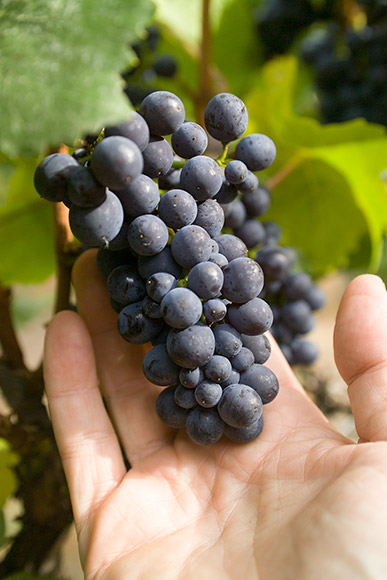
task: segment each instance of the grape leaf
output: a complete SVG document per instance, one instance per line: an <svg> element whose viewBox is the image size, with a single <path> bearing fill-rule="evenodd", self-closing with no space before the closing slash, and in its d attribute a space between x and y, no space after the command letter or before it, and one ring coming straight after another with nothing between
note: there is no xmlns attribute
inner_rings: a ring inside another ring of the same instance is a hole
<svg viewBox="0 0 387 580"><path fill-rule="evenodd" d="M296 115L293 106L297 74L297 61L292 57L283 57L271 61L263 68L261 80L245 100L250 115L249 132L264 132L273 139L277 147L277 158L271 167L263 174L263 178L282 173L284 181L281 185L281 190L288 189L295 204L302 206L306 223L314 223L314 199L309 197L309 188L302 185L301 181L293 175L298 166L308 160L322 161L331 175L333 170L341 176L345 188L340 188L338 178L334 182L336 189L332 190L344 215L349 215L360 210L364 219L354 221L352 227L359 230L352 235L359 240L367 236L370 242L367 260L363 262L363 267L375 269L380 258L382 237L387 225L387 201L384 185L380 175L387 162L387 139L384 127L368 123L363 118L340 124L322 125L315 119ZM331 253L334 258L330 265L320 254L318 243L310 245L309 228L297 232L298 242L315 266L324 263L328 269L343 263L343 255ZM324 180L320 171L321 196L327 195L334 207L336 202L327 189L328 181ZM335 221L332 210L322 222L329 233ZM318 226L313 236L323 235L323 230ZM338 245L345 244L344 240L337 240ZM309 199L309 203L303 203L301 198ZM325 243L322 236L320 250ZM346 205L342 204L345 191ZM281 222L273 213L273 218ZM363 248L363 260L366 255ZM277 204L278 211L283 215Z"/></svg>
<svg viewBox="0 0 387 580"><path fill-rule="evenodd" d="M16 488L16 477L11 467L17 463L17 457L10 449L8 442L4 439L0 438L0 509L3 506L7 498L15 492Z"/></svg>
<svg viewBox="0 0 387 580"><path fill-rule="evenodd" d="M0 122L3 129L0 136L0 149L11 156L39 154L49 146L54 146L62 142L71 143L83 134L97 131L106 123L113 123L126 117L130 109L129 103L122 91L123 84L119 74L127 65L131 56L129 45L141 32L152 14L153 6L150 0L138 0L132 3L125 0L106 0L102 3L91 0L33 0L4 0L0 6L0 74L2 81L0 88Z"/></svg>
<svg viewBox="0 0 387 580"><path fill-rule="evenodd" d="M288 180L284 180L273 190L272 205L265 218L277 221L281 226L283 233L283 244L295 247L306 261L312 273L319 276L335 269L348 267L351 253L356 252L367 230L363 214L353 201L351 186L340 172L322 160L310 158L299 163Z"/></svg>
<svg viewBox="0 0 387 580"><path fill-rule="evenodd" d="M258 65L262 51L260 46L257 32L252 13L252 8L250 0L229 0L224 3L222 15L213 31L213 56L215 64L227 80L229 84L229 91L241 97L252 87L259 70ZM254 6L257 7L258 1Z"/></svg>
<svg viewBox="0 0 387 580"><path fill-rule="evenodd" d="M33 175L38 162L34 160L20 160L13 167L13 173L7 185L7 194L5 203L0 207L0 279L4 285L9 285L15 283L34 283L42 281L54 271L55 265L54 240L53 233L52 204L41 199L36 192L33 185Z"/></svg>

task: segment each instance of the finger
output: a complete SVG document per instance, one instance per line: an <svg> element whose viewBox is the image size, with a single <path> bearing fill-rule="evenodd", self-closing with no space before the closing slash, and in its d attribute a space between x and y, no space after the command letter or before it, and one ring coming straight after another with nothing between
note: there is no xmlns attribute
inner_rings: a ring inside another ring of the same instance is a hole
<svg viewBox="0 0 387 580"><path fill-rule="evenodd" d="M119 334L117 328L117 314L112 310L106 287L106 281L96 268L95 251L87 251L78 259L73 270L73 281L77 296L78 311L85 321L90 333L97 363L98 374L101 381L101 387L126 454L132 465L136 465L144 456L156 451L171 441L176 431L168 428L160 421L155 412L155 404L160 388L153 385L144 378L142 370L142 363L147 347L127 343Z"/></svg>
<svg viewBox="0 0 387 580"><path fill-rule="evenodd" d="M282 436L296 427L300 426L304 428L310 425L315 429L317 425L323 426L324 430L328 427L330 431L334 432L327 419L303 388L281 351L275 340L270 336L270 340L272 349L271 354L266 364L275 374L278 380L280 386L278 395L273 402L264 406L264 416L265 422L268 426L267 431L276 434L277 438Z"/></svg>
<svg viewBox="0 0 387 580"><path fill-rule="evenodd" d="M381 279L372 275L362 275L353 280L344 293L338 312L334 335L335 357L338 370L348 385L348 390L358 434L361 440L372 441L387 440L387 298L386 289Z"/></svg>
<svg viewBox="0 0 387 580"><path fill-rule="evenodd" d="M79 529L90 513L121 480L126 471L118 441L103 404L102 398L98 388L93 351L89 335L83 322L77 314L68 311L57 314L51 322L46 335L44 361L44 371L46 391L50 413L57 443L65 471L71 495L75 521Z"/></svg>

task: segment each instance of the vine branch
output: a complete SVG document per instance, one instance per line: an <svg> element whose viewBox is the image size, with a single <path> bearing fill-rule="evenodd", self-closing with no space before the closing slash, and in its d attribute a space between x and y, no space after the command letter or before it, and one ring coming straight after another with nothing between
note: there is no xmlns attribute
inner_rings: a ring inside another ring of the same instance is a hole
<svg viewBox="0 0 387 580"><path fill-rule="evenodd" d="M18 341L12 318L11 309L11 304L12 296L11 289L5 287L0 284L0 341L3 351L3 357L11 368L16 369L21 369L26 370L23 353Z"/></svg>

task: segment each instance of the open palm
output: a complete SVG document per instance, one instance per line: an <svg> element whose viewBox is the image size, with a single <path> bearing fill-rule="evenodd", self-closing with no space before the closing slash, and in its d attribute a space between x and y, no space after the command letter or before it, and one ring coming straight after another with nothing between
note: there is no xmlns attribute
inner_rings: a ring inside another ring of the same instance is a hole
<svg viewBox="0 0 387 580"><path fill-rule="evenodd" d="M385 580L387 576L386 534L387 530L387 399L387 296L382 282L374 276L361 276L351 283L340 306L335 334L337 366L347 383L361 444L354 444L337 432L307 396L274 343L268 365L279 377L280 393L274 402L264 407L265 429L256 441L243 445L221 440L210 448L195 445L185 433L164 426L153 409L160 389L144 379L141 368L144 349L123 342L116 329L116 316L111 310L104 281L95 268L95 252L85 252L75 265L74 278L80 315L65 311L56 316L48 328L45 358L46 387L52 421L70 489L82 561L87 579L155 579L159 580L190 579L330 580L359 579ZM122 450L133 467L126 472ZM104 407L101 391L110 412Z"/></svg>

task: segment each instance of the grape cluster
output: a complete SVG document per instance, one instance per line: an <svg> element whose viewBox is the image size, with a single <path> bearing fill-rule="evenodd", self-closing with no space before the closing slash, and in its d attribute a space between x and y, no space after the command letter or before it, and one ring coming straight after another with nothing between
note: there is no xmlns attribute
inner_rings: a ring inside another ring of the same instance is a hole
<svg viewBox="0 0 387 580"><path fill-rule="evenodd" d="M263 270L256 261L248 257L246 244L234 234L222 234L224 212L221 203L238 189L254 192L259 181L254 172L266 168L273 162L276 152L274 144L268 137L258 134L243 137L237 144L233 157L223 172L222 163L204 154L207 147L207 134L198 124L185 121L184 105L177 95L164 91L157 91L148 95L128 122L107 128L89 156L85 150L77 151L72 156L58 152L45 158L35 171L35 187L40 195L50 201L63 201L69 208L69 220L74 235L86 246L98 247L97 266L106 277L112 306L118 313L118 331L129 343L142 344L151 341L153 346L143 359L144 376L152 383L164 387L157 400L156 412L167 425L177 428L185 427L192 440L200 444L212 444L224 434L233 441L246 442L256 439L263 427L262 406L273 400L278 391L278 379L264 364L270 353L270 343L264 334L273 322L272 308L259 296L264 286ZM248 115L244 104L237 96L222 92L210 100L205 111L205 125L209 134L222 142L226 150L230 142L240 138L246 130ZM175 160L181 168L172 167Z"/></svg>
<svg viewBox="0 0 387 580"><path fill-rule="evenodd" d="M147 28L145 38L131 45L131 46L137 57L137 62L128 68L122 75L126 84L124 90L129 99L134 106L139 105L144 98L153 90L152 88L159 78L171 78L176 75L178 68L178 64L176 58L171 54L159 51L159 46L161 38L161 33L158 25L152 25Z"/></svg>
<svg viewBox="0 0 387 580"><path fill-rule="evenodd" d="M333 17L337 6L337 0L321 0L317 3L310 0L293 0L293 3L286 0L266 0L266 2L260 2L254 11L253 16L258 31L259 37L263 44L265 57L269 58L277 54L281 54L287 52L297 37L302 31L318 21Z"/></svg>
<svg viewBox="0 0 387 580"><path fill-rule="evenodd" d="M363 1L367 16L367 25L359 29L349 28L343 32L338 26L332 26L323 32L317 31L306 37L301 49L301 56L313 69L315 81L319 96L322 119L326 122L340 122L362 117L369 121L387 125L387 4L383 1L369 3Z"/></svg>

